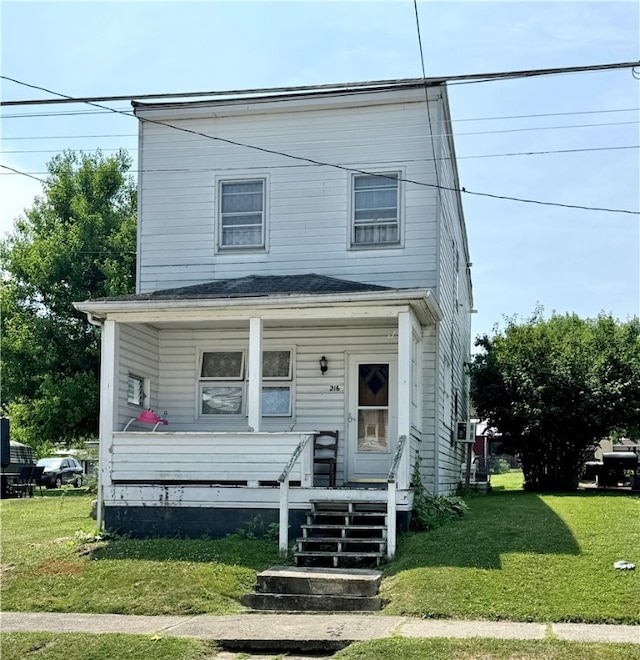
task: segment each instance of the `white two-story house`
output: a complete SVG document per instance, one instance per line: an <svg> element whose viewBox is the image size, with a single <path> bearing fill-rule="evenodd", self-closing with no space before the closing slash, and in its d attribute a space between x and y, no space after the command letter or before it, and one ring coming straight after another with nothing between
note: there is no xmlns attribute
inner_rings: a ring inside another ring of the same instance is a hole
<svg viewBox="0 0 640 660"><path fill-rule="evenodd" d="M254 94L233 94L205 101L133 104L139 123L139 184L137 294L77 303L102 330L99 519L107 528L137 535L224 535L255 519L279 523L283 550L303 521L311 501L385 502L388 516L388 555L394 555L396 526L406 526L412 509L412 480L417 469L428 492L449 495L458 485L467 445L455 441L455 423L469 419L467 364L470 350L471 265L460 196L446 86L440 82L405 80ZM319 431L332 431L338 437L334 479L324 478L314 460L314 440ZM135 419L148 408L165 417L158 426Z"/></svg>

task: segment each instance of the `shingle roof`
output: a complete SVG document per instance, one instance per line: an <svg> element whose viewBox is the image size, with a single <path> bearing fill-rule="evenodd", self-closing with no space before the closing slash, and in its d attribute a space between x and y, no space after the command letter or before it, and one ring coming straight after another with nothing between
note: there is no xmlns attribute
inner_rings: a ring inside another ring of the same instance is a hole
<svg viewBox="0 0 640 660"><path fill-rule="evenodd" d="M99 300L119 301L176 300L252 297L262 297L274 295L310 295L338 293L353 293L391 290L391 287L357 282L314 274L305 274L301 275L269 276L258 276L254 275L232 279L218 280L202 284L126 296L105 298Z"/></svg>

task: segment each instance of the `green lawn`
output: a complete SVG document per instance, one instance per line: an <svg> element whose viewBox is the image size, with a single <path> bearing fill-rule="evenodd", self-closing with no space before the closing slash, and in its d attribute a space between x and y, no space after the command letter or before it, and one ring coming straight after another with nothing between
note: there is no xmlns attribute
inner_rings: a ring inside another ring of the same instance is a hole
<svg viewBox="0 0 640 660"><path fill-rule="evenodd" d="M640 660L640 645L622 644L602 644L569 642L551 639L527 641L513 640L473 639L464 640L442 639L411 639L394 638L388 639L356 643L336 654L334 660L386 660L393 658L404 660L601 660Z"/></svg>
<svg viewBox="0 0 640 660"><path fill-rule="evenodd" d="M554 621L640 623L640 571L620 571L613 568L615 560L626 559L640 566L640 499L637 495L588 492L542 496L524 491L494 488L492 494L467 498L469 510L465 517L427 534L410 534L400 538L398 559L386 567L382 593L387 603L385 613L411 616Z"/></svg>
<svg viewBox="0 0 640 660"><path fill-rule="evenodd" d="M400 658L404 660L481 660L621 660L640 660L640 644L592 644L562 641L553 639L535 640L461 639L408 639L394 638L354 644L334 655L336 660L387 660L391 658Z"/></svg>
<svg viewBox="0 0 640 660"><path fill-rule="evenodd" d="M27 660L31 658L45 658L51 660L149 660L214 660L218 650L213 642L203 640L156 636L143 636L120 634L100 634L54 633L39 632L37 633L2 633L0 651L3 660Z"/></svg>
<svg viewBox="0 0 640 660"><path fill-rule="evenodd" d="M566 642L552 639L531 641L476 639L463 640L441 639L409 639L394 638L354 644L334 655L336 660L387 660L391 658L406 660L617 660L640 660L640 645ZM212 641L156 636L141 636L118 634L3 633L0 637L2 644L0 648L2 660L21 660L44 657L48 660L145 660L150 657L156 660L215 660L218 650ZM260 657L287 659L287 653L280 656L260 654ZM249 654L237 653L235 659L250 658Z"/></svg>
<svg viewBox="0 0 640 660"><path fill-rule="evenodd" d="M521 470L510 470L509 472L498 474L492 474L490 478L491 484L493 491L498 492L506 490L522 490L523 486L523 475Z"/></svg>
<svg viewBox="0 0 640 660"><path fill-rule="evenodd" d="M613 562L624 558L640 566L640 496L596 492L539 496L516 489L520 485L497 484L498 478L518 480L517 472L495 476L493 493L468 497L469 511L465 517L428 533L408 534L400 538L397 559L385 567L382 594L385 604L384 614L408 616L557 621L640 623L640 571L614 571ZM119 539L86 544L73 539L80 530L90 537L96 525L89 517L89 496L33 498L0 501L2 521L2 609L9 610L147 614L228 614L242 611L238 598L253 587L256 572L280 562L275 541L249 540L235 537L219 540L197 539Z"/></svg>
<svg viewBox="0 0 640 660"><path fill-rule="evenodd" d="M203 613L226 614L242 611L238 598L252 589L256 572L279 562L276 542L231 538L218 540L200 539L160 539L138 540L122 538L106 542L82 544L74 540L77 531L95 532L95 522L89 517L90 497L36 498L30 499L5 500L0 503L2 519L2 557L3 577L1 595L2 610L112 613L158 615Z"/></svg>

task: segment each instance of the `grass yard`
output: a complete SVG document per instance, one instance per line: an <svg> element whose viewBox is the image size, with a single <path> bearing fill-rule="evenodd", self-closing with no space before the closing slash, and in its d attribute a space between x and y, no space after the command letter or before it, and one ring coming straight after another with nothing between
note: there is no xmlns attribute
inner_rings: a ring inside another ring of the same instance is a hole
<svg viewBox="0 0 640 660"><path fill-rule="evenodd" d="M334 660L387 660L392 657L407 660L574 660L640 660L640 645L622 644L605 644L566 642L553 639L530 641L477 639L463 640L441 639L411 639L394 638L354 644L336 654ZM180 638L107 634L5 633L0 636L1 644L0 649L2 660L22 660L47 656L47 660L109 660L143 660L150 658L157 660L215 660L218 650L212 641ZM277 656L260 654L260 658L268 657L286 660L288 653ZM238 660L251 658L250 654L238 653L233 656Z"/></svg>
<svg viewBox="0 0 640 660"><path fill-rule="evenodd" d="M427 534L410 534L400 538L398 559L386 567L382 593L387 603L385 614L431 617L502 619L533 621L612 623L640 624L640 570L622 571L612 568L615 560L626 559L640 567L640 497L636 495L595 492L578 492L574 494L541 495L512 489L519 478L516 473L493 476L494 489L491 494L467 498L469 510L465 517Z"/></svg>
<svg viewBox="0 0 640 660"><path fill-rule="evenodd" d="M238 601L241 594L251 590L256 572L278 562L277 542L247 540L232 537L220 540L198 539L160 539L138 540L120 538L106 542L84 543L75 539L77 532L83 532L88 540L95 531L95 523L89 516L91 497L55 497L32 498L0 501L2 520L2 579L1 602L2 610L139 614L147 615L208 613L231 614L243 610Z"/></svg>
<svg viewBox="0 0 640 660"><path fill-rule="evenodd" d="M513 491L516 490L522 490L524 480L523 475L521 470L509 470L508 472L500 474L492 474L490 479L493 492L499 492L507 490Z"/></svg>
<svg viewBox="0 0 640 660"><path fill-rule="evenodd" d="M55 633L40 632L36 633L3 633L0 637L0 653L3 660L27 660L31 658L45 658L49 660L133 660L146 660L151 657L155 660L213 660L219 652L214 643L202 640L156 636L143 636L120 634L103 634Z"/></svg>
<svg viewBox="0 0 640 660"><path fill-rule="evenodd" d="M522 491L519 473L494 476L494 491L486 496L469 496L467 516L428 533L408 534L400 538L397 559L385 567L382 594L386 606L382 614L410 616L553 621L640 623L640 571L614 571L613 562L623 558L640 566L640 496L592 492L540 496ZM198 539L117 539L92 543L96 523L89 518L90 497L37 497L0 502L2 521L2 610L140 614L229 614L243 611L238 598L253 587L256 572L280 562L276 542L232 537L220 540Z"/></svg>
<svg viewBox="0 0 640 660"><path fill-rule="evenodd" d="M622 644L603 644L568 642L550 639L529 641L481 639L456 640L450 639L413 639L394 638L388 639L357 643L335 654L335 660L387 660L391 658L400 658L404 660L590 660L640 660L640 645Z"/></svg>

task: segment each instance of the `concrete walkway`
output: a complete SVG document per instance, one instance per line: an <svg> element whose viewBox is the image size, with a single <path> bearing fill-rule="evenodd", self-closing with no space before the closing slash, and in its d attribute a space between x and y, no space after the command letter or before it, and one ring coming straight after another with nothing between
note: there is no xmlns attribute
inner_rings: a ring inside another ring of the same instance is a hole
<svg viewBox="0 0 640 660"><path fill-rule="evenodd" d="M508 639L542 639L548 635L571 641L640 643L640 626L573 624L555 624L453 620L427 620L402 617L356 614L282 614L254 613L226 616L199 615L191 616L134 616L110 614L82 614L1 612L0 617L0 631L5 632L25 632L32 631L149 634L216 640L226 650L263 651L267 650L309 652L338 650L356 641L376 639L394 636L417 638L437 637L460 638L478 637Z"/></svg>

